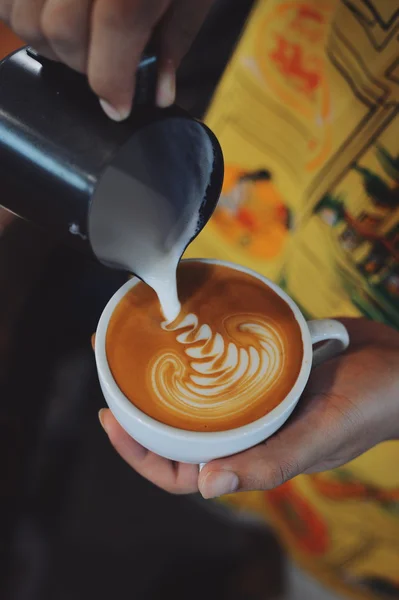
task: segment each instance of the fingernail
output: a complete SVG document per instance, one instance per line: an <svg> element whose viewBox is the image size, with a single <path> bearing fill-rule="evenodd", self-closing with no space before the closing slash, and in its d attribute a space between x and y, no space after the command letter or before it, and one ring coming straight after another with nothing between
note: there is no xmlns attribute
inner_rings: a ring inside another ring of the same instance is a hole
<svg viewBox="0 0 399 600"><path fill-rule="evenodd" d="M206 499L215 498L235 492L239 486L239 478L234 472L228 471L222 471L218 472L210 472L205 478L204 482L201 484L200 489L202 496Z"/></svg>
<svg viewBox="0 0 399 600"><path fill-rule="evenodd" d="M169 62L165 68L161 70L159 77L157 95L157 104L160 108L164 108L168 107L174 103L176 94L176 81L175 70L173 66L172 62Z"/></svg>
<svg viewBox="0 0 399 600"><path fill-rule="evenodd" d="M107 430L106 425L105 427L104 415L106 408L105 410L104 408L99 411L98 416L100 423L105 432L108 433Z"/></svg>
<svg viewBox="0 0 399 600"><path fill-rule="evenodd" d="M125 121L123 120L127 119L130 113L130 109L118 109L113 106L107 101L101 98L99 101L102 108L108 117L112 120L118 122Z"/></svg>

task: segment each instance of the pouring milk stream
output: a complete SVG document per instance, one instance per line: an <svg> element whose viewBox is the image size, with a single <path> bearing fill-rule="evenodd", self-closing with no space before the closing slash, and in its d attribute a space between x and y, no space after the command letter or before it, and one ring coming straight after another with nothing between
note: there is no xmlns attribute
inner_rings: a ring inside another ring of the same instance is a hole
<svg viewBox="0 0 399 600"><path fill-rule="evenodd" d="M176 283L176 270L184 250L203 225L202 211L213 172L215 157L212 141L200 123L183 119L170 119L152 124L137 133L119 156L117 164L108 168L96 193L90 216L90 238L95 254L106 263L124 268L137 276L154 289L158 297L166 321L171 322L180 314L180 307ZM130 172L134 164L134 177Z"/></svg>

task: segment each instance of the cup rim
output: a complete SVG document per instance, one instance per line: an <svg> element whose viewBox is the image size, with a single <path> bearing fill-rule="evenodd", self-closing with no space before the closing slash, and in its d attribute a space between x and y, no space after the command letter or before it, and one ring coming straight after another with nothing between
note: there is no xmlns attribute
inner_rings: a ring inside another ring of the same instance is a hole
<svg viewBox="0 0 399 600"><path fill-rule="evenodd" d="M176 440L196 442L217 441L232 441L271 426L292 410L302 393L310 376L313 348L309 329L302 313L294 301L276 284L264 276L246 267L227 261L216 259L191 258L181 261L185 263L202 263L222 266L242 272L258 279L285 301L291 309L300 328L303 346L303 355L302 364L295 383L288 394L277 406L264 416L252 422L233 429L214 432L193 431L180 429L166 424L156 420L145 413L132 403L122 392L116 382L109 367L106 352L106 339L109 323L113 313L122 298L141 281L138 277L134 277L128 281L112 296L101 315L97 328L95 339L95 357L98 371L103 387L113 400L118 409L147 428L171 437Z"/></svg>

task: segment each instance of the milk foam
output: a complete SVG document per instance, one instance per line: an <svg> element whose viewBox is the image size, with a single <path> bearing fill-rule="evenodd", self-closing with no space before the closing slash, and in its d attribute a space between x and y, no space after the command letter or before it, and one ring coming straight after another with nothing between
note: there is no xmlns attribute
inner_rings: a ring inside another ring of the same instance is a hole
<svg viewBox="0 0 399 600"><path fill-rule="evenodd" d="M149 265L150 268L141 271L140 275L143 280L154 289L158 297L162 312L167 322L171 323L180 315L181 305L178 296L176 273L179 261L184 250L188 243L196 235L199 225L200 217L199 213L200 207L197 207L179 239L175 242L174 247L170 253L154 261L154 264Z"/></svg>
<svg viewBox="0 0 399 600"><path fill-rule="evenodd" d="M159 400L168 410L177 414L206 417L207 419L236 416L262 400L263 396L278 384L284 370L284 341L277 325L271 320L252 315L234 315L226 319L225 324L235 340L244 334L252 342L245 346L237 342L226 341L220 333L214 333L209 325L200 323L196 315L189 314L177 324L164 323L163 327L166 331L177 332L176 340L182 345L182 351L187 359L172 351L164 353L156 358L150 368L152 386Z"/></svg>

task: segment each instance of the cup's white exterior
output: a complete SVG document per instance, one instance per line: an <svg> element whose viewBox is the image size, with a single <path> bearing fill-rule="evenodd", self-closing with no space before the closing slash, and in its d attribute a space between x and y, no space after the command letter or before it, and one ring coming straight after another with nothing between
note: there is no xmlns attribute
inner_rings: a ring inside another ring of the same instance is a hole
<svg viewBox="0 0 399 600"><path fill-rule="evenodd" d="M349 343L348 333L341 323L329 320L306 322L300 310L289 296L275 284L259 274L244 267L223 261L202 259L194 261L226 266L250 275L258 279L275 292L289 305L300 327L304 351L302 366L296 382L287 397L273 410L265 416L249 424L232 430L220 432L194 432L177 429L159 422L148 416L131 403L119 389L111 373L106 356L106 337L109 321L117 305L130 289L139 283L139 279L132 279L119 289L108 303L100 319L96 333L95 352L99 381L107 404L122 427L136 440L146 448L159 455L174 461L198 464L238 453L258 444L274 434L288 419L295 407L307 383L314 360L318 363L345 349ZM313 343L331 340L313 353Z"/></svg>

